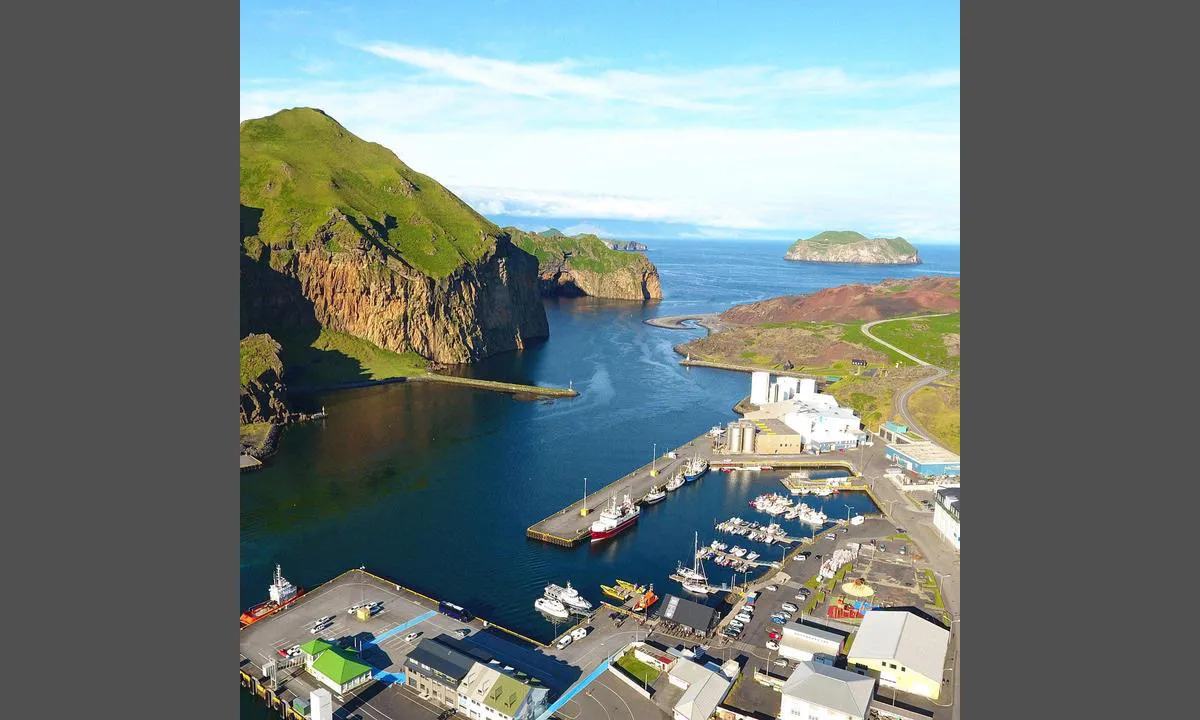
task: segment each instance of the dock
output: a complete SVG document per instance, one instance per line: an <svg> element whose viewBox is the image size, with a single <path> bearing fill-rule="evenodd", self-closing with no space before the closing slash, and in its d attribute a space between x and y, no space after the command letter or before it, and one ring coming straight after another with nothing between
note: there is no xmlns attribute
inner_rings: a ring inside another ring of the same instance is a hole
<svg viewBox="0 0 1200 720"><path fill-rule="evenodd" d="M244 453L240 455L240 471L243 471L256 469L262 466L261 461L254 457Z"/></svg>
<svg viewBox="0 0 1200 720"><path fill-rule="evenodd" d="M564 547L573 547L590 539L590 527L598 512L604 509L615 493L619 503L627 493L635 503L640 503L655 484L666 484L694 454L713 462L713 444L706 432L673 451L677 456L673 459L666 454L580 499L529 527L525 535L529 538ZM683 491L681 488L668 494L664 502L670 502L673 492ZM651 470L656 470L656 475L651 475ZM585 507L587 513L580 513Z"/></svg>
<svg viewBox="0 0 1200 720"><path fill-rule="evenodd" d="M627 493L635 503L640 503L655 484L666 484L691 457L696 454L710 462L709 474L724 470L737 470L745 466L774 468L843 469L856 476L858 471L846 460L823 459L810 455L724 455L706 432L674 450L676 457L672 459L669 453L641 467L528 527L526 533L528 538L563 547L573 547L590 540L590 527L595 518L594 514L604 508L616 493L619 502ZM664 502L670 502L673 492L669 492ZM652 469L656 469L656 475L650 475Z"/></svg>
<svg viewBox="0 0 1200 720"><path fill-rule="evenodd" d="M578 396L579 392L572 387L566 388L549 387L519 384L430 373L413 376L408 381L417 382L434 382L446 384L453 384L512 394L521 394L539 397L561 398Z"/></svg>

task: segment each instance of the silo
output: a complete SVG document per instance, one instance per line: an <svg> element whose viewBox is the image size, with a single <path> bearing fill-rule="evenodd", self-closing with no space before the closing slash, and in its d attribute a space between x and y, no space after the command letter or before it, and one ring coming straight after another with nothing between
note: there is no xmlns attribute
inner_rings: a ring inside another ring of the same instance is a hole
<svg viewBox="0 0 1200 720"><path fill-rule="evenodd" d="M797 394L802 395L816 393L816 388L815 379L811 378L800 378Z"/></svg>
<svg viewBox="0 0 1200 720"><path fill-rule="evenodd" d="M742 453L754 453L755 435L756 429L752 424L746 424L744 427L741 442Z"/></svg>
<svg viewBox="0 0 1200 720"><path fill-rule="evenodd" d="M727 448L729 453L735 453L740 452L743 434L741 425L737 423L731 423L728 428L727 436L728 438Z"/></svg>

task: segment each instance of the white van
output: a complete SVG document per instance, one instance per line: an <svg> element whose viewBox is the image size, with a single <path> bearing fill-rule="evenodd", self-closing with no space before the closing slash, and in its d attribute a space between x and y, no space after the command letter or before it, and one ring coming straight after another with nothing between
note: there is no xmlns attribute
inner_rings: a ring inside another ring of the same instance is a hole
<svg viewBox="0 0 1200 720"><path fill-rule="evenodd" d="M588 631L586 627L577 628L571 632L570 637L576 640L582 639L587 636Z"/></svg>
<svg viewBox="0 0 1200 720"><path fill-rule="evenodd" d="M565 635L557 642L557 648L561 650L565 648L572 643L572 635Z"/></svg>

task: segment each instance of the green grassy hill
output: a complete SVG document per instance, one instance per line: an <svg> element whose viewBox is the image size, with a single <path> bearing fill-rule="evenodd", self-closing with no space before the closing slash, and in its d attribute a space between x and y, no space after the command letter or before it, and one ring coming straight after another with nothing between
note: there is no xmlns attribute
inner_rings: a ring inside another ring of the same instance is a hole
<svg viewBox="0 0 1200 720"><path fill-rule="evenodd" d="M798 242L807 242L816 246L831 247L861 242L869 242L871 239L855 231L824 231L812 237ZM884 241L894 251L901 254L914 254L918 250L902 237L893 238L877 238Z"/></svg>
<svg viewBox="0 0 1200 720"><path fill-rule="evenodd" d="M568 237L554 228L540 233L529 233L514 227L503 228L508 232L517 246L536 257L542 267L563 261L564 253L570 253L567 262L571 267L590 272L607 273L644 262L644 257L638 254L610 249L600 238L593 234L582 234Z"/></svg>
<svg viewBox="0 0 1200 720"><path fill-rule="evenodd" d="M255 224L243 228L243 247L254 258L264 245L280 250L304 247L313 242L325 242L333 252L347 236L318 233L336 209L345 215L363 237L373 237L417 270L434 277L444 277L466 262L478 261L494 246L499 229L433 180L407 167L394 153L383 146L360 139L318 109L298 108L243 122L240 127L240 203L254 213L262 211Z"/></svg>

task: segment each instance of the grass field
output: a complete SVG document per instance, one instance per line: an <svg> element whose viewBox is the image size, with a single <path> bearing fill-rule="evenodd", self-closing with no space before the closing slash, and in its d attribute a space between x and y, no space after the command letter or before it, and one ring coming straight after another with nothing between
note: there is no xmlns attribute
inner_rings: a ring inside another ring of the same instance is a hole
<svg viewBox="0 0 1200 720"><path fill-rule="evenodd" d="M619 658L616 664L636 678L648 685L653 683L659 675L659 671L634 657L632 649Z"/></svg>
<svg viewBox="0 0 1200 720"><path fill-rule="evenodd" d="M296 336L281 337L284 364L286 368L289 386L308 389L364 380L381 380L399 377L409 377L426 373L426 360L415 353L396 353L380 348L369 342L346 334L322 328L316 338Z"/></svg>
<svg viewBox="0 0 1200 720"><path fill-rule="evenodd" d="M960 384L958 374L954 374L939 382L921 389L909 398L908 410L921 425L933 435L935 440L955 453L960 453L961 438L960 425L961 421L960 408Z"/></svg>
<svg viewBox="0 0 1200 720"><path fill-rule="evenodd" d="M537 257L540 264L561 260L564 252L571 253L566 264L579 270L601 273L612 272L621 268L647 262L640 253L614 250L608 248L598 236L591 234L567 236L560 233L550 234L528 233L514 227L506 227L515 244L523 250Z"/></svg>
<svg viewBox="0 0 1200 720"><path fill-rule="evenodd" d="M872 328L872 333L884 340L934 365L956 371L960 368L958 349L958 339L960 331L960 313L955 313L938 317L921 318L883 323Z"/></svg>

